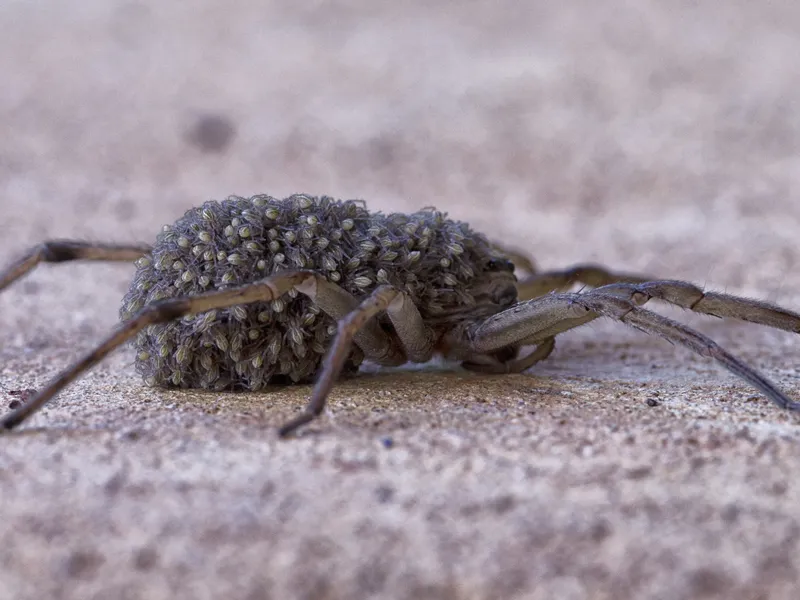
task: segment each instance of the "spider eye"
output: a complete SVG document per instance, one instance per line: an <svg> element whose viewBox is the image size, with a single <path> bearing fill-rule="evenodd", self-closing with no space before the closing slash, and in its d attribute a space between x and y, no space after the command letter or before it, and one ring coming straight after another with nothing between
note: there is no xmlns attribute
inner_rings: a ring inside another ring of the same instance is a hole
<svg viewBox="0 0 800 600"><path fill-rule="evenodd" d="M510 261L506 259L491 259L487 265L487 270L492 271L505 271L513 273L514 271L514 264Z"/></svg>

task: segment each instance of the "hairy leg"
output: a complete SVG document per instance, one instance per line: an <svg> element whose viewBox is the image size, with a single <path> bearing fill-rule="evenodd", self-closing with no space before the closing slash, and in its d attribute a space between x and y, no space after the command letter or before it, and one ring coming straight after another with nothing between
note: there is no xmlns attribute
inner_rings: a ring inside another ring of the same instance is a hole
<svg viewBox="0 0 800 600"><path fill-rule="evenodd" d="M240 287L219 291L213 291L198 295L164 300L145 306L131 319L121 324L93 350L61 372L40 391L26 402L0 419L0 430L14 428L34 413L84 372L97 364L111 352L132 338L147 326L171 321L187 315L254 302L275 300L293 288L306 295L324 311L337 320L346 316L359 302L345 291L312 271L286 271ZM369 358L383 364L401 364L406 359L391 337L373 323L359 328L354 340Z"/></svg>
<svg viewBox="0 0 800 600"><path fill-rule="evenodd" d="M587 264L583 265L575 265L562 270L553 270L540 272L521 280L517 285L519 300L525 300L539 297L554 291L565 291L575 284L580 283L592 287L598 287L619 282L637 283L650 281L654 278L635 274L625 273L616 273L597 265Z"/></svg>
<svg viewBox="0 0 800 600"><path fill-rule="evenodd" d="M430 359L433 353L434 343L432 331L425 325L419 312L408 295L387 284L377 288L357 307L339 321L337 334L325 358L321 372L305 410L297 417L279 428L279 435L284 438L319 416L324 409L329 394L334 382L340 373L345 360L349 354L351 345L358 334L373 319L380 313L385 311L393 325L395 332L408 360L415 362L424 362Z"/></svg>
<svg viewBox="0 0 800 600"><path fill-rule="evenodd" d="M627 299L641 305L654 298L695 312L722 318L732 318L751 322L796 333L800 332L800 314L775 305L760 301L717 292L705 292L696 285L686 282L670 280L660 280L636 284L632 283L617 283L598 288L598 292Z"/></svg>
<svg viewBox="0 0 800 600"><path fill-rule="evenodd" d="M55 240L42 243L32 248L0 274L0 291L25 275L41 263L57 263L78 260L105 261L117 261L132 262L151 251L150 246L145 244L136 244L124 245L95 243L69 240Z"/></svg>
<svg viewBox="0 0 800 600"><path fill-rule="evenodd" d="M419 311L409 296L404 293L398 293L396 297L390 302L386 309L387 314L402 345L408 361L419 363L427 362L433 357L435 341L433 331L425 324Z"/></svg>
<svg viewBox="0 0 800 600"><path fill-rule="evenodd" d="M320 375L315 385L310 399L305 409L299 416L280 427L278 434L282 437L288 436L300 427L308 423L320 415L324 408L327 398L334 383L340 372L348 355L355 336L368 322L381 312L385 311L400 292L391 286L379 286L359 306L344 318L339 321L337 334L331 347L327 352Z"/></svg>
<svg viewBox="0 0 800 600"><path fill-rule="evenodd" d="M760 373L724 350L711 339L679 323L638 306L628 299L605 293L600 289L580 294L551 294L519 304L489 318L469 329L464 342L472 351L486 353L516 344L540 342L567 330L582 325L602 316L619 321L645 332L658 335L673 343L687 347L702 356L709 357L762 392L780 407L792 410L800 410L800 403L793 401Z"/></svg>

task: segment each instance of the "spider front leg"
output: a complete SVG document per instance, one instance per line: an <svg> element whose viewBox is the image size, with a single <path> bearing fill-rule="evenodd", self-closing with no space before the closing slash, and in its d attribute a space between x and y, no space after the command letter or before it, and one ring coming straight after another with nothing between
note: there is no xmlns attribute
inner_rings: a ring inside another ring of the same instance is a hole
<svg viewBox="0 0 800 600"><path fill-rule="evenodd" d="M595 291L631 300L641 306L652 298L699 313L722 318L733 318L796 333L800 332L800 314L772 304L760 301L717 292L705 292L697 286L687 282L672 280L657 280L637 284L633 283L617 283L600 287Z"/></svg>
<svg viewBox="0 0 800 600"><path fill-rule="evenodd" d="M724 350L711 339L677 322L645 309L639 307L631 300L603 292L604 287L582 294L552 294L518 304L479 323L468 330L464 342L471 351L478 353L489 353L509 346L540 343L560 333L587 323L602 316L616 320L643 331L661 336L671 342L688 348L702 356L710 357L760 391L782 408L800 411L800 403L793 401L760 373Z"/></svg>
<svg viewBox="0 0 800 600"><path fill-rule="evenodd" d="M150 246L145 244L138 244L122 245L84 242L72 240L52 240L40 244L32 248L0 274L0 291L7 287L32 270L40 263L58 263L78 260L131 262L150 252Z"/></svg>

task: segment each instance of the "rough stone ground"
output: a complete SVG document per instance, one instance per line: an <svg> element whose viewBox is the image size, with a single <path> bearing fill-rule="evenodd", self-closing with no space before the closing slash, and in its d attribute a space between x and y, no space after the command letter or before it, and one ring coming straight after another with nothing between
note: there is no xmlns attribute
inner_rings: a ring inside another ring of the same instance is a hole
<svg viewBox="0 0 800 600"><path fill-rule="evenodd" d="M799 306L800 158L800 4L793 0L764 3L487 1L458 3L341 1L328 3L43 0L2 4L0 14L0 261L7 262L26 246L51 237L151 241L159 227L200 201L235 194L308 192L367 198L375 209L408 210L434 204L556 267L588 259ZM181 393L144 388L133 372L130 353L121 351L59 397L25 429L0 440L0 598L796 598L798 581L800 418L780 411L709 360L610 322L563 335L552 358L526 375L482 378L446 365L366 374L337 386L328 417L291 442L277 442L273 428L303 405L308 387L248 395ZM63 265L43 268L0 296L0 394L40 385L111 328L132 268L122 265ZM665 310L702 330L800 397L800 343L792 335Z"/></svg>

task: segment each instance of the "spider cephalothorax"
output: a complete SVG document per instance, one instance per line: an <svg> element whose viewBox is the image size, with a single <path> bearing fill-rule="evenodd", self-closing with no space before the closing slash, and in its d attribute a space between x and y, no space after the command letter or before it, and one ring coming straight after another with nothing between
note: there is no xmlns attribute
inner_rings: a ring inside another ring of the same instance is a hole
<svg viewBox="0 0 800 600"><path fill-rule="evenodd" d="M162 230L153 246L51 241L36 247L0 275L0 291L43 261L98 260L136 261L137 271L121 307L122 324L98 346L0 421L4 430L17 426L83 372L122 344L134 340L137 369L149 383L185 387L256 390L271 383L317 380L306 410L279 430L286 435L321 413L332 384L341 373L354 370L364 358L385 365L427 361L438 352L470 369L490 373L522 372L550 355L556 335L601 317L614 319L712 358L760 390L780 407L800 411L800 407L766 378L698 332L641 307L653 298L704 314L742 319L794 332L800 331L800 315L774 305L703 290L689 283L614 273L597 266L578 266L560 271L535 272L530 261L499 249L469 227L431 208L410 214L369 212L362 202L301 195L280 199L262 195L205 203ZM517 282L511 258L532 273ZM594 288L580 293L566 292L576 282Z"/></svg>

